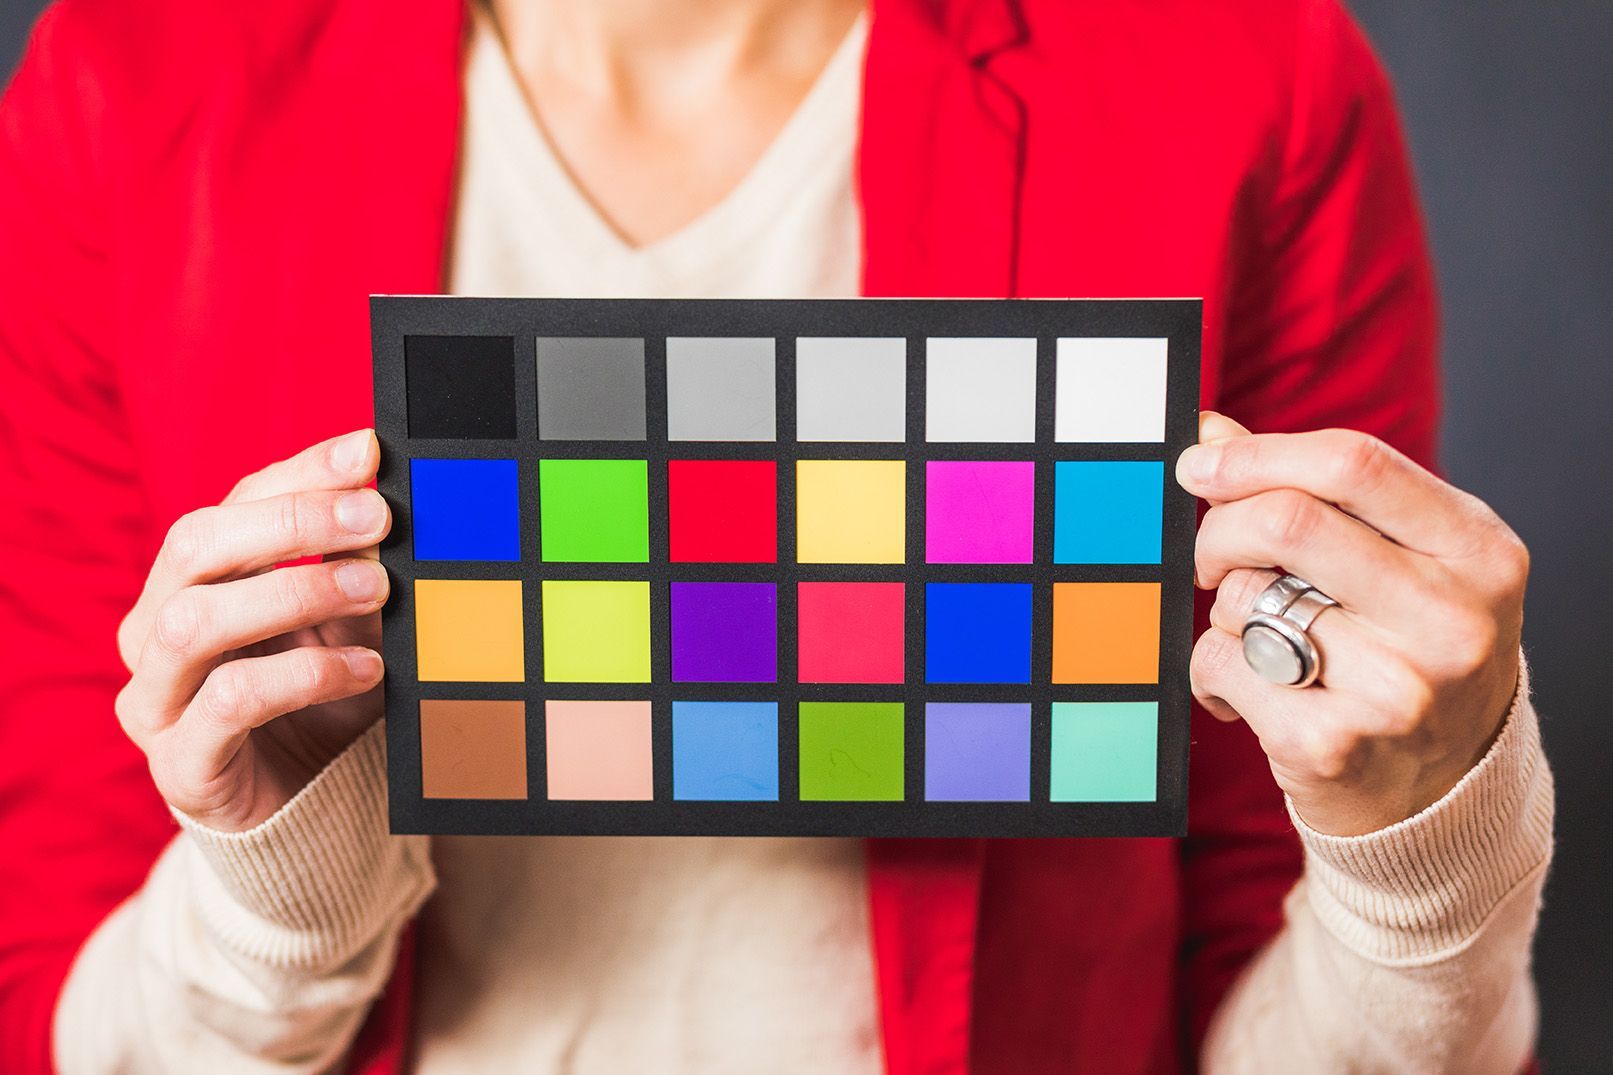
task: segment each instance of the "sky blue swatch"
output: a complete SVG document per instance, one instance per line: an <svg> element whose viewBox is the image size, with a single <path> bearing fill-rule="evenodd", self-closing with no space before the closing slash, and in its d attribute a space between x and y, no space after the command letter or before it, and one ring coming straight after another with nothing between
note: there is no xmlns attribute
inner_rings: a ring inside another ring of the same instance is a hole
<svg viewBox="0 0 1613 1075"><path fill-rule="evenodd" d="M930 583L926 585L926 681L933 683L1029 683L1030 677L1032 586L1027 583Z"/></svg>
<svg viewBox="0 0 1613 1075"><path fill-rule="evenodd" d="M518 561L520 557L517 461L505 459L445 459L413 458L411 462L411 504L415 560L447 560Z"/></svg>
<svg viewBox="0 0 1613 1075"><path fill-rule="evenodd" d="M779 797L778 728L777 703L768 702L674 701L672 709L673 729L673 797L678 800L711 801L776 801Z"/></svg>
<svg viewBox="0 0 1613 1075"><path fill-rule="evenodd" d="M1053 559L1055 563L1103 564L1156 564L1161 562L1164 463L1159 461L1064 461L1055 464L1055 526Z"/></svg>

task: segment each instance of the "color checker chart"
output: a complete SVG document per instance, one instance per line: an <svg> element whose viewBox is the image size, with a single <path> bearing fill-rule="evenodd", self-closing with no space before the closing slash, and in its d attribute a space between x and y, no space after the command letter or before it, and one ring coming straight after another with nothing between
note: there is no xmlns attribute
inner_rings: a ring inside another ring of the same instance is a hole
<svg viewBox="0 0 1613 1075"><path fill-rule="evenodd" d="M381 489L395 517L381 554L393 586L383 617L391 820L395 831L441 833L967 836L1177 835L1185 829L1195 503L1170 478L1173 459L1196 438L1201 306L1197 300L554 300L376 296L371 302Z"/></svg>

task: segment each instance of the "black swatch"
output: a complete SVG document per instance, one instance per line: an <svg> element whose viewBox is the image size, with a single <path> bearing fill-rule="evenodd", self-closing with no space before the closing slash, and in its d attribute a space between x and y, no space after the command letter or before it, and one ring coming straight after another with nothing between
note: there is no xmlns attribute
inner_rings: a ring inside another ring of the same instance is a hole
<svg viewBox="0 0 1613 1075"><path fill-rule="evenodd" d="M515 379L513 338L505 336L442 336L410 335L405 340L408 429L412 438L511 439L517 436Z"/></svg>

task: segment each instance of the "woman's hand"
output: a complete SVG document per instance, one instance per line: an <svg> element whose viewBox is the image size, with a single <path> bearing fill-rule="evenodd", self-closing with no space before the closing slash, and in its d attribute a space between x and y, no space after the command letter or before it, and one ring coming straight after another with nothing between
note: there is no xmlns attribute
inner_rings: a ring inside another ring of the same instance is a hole
<svg viewBox="0 0 1613 1075"><path fill-rule="evenodd" d="M1212 504L1202 520L1196 547L1196 583L1217 590L1209 628L1196 645L1192 662L1193 691L1212 714L1226 721L1243 719L1257 734L1278 782L1309 826L1334 835L1361 835L1406 819L1439 799L1482 757L1499 731L1516 688L1528 554L1517 536L1481 501L1448 485L1375 438L1342 429L1291 435L1254 435L1221 414L1204 414L1199 443L1182 454L1176 471L1183 488ZM1255 598L1276 576L1277 567L1302 577L1341 604L1320 614L1309 631L1322 655L1321 678L1314 686L1297 690L1268 682L1247 667L1240 634Z"/></svg>
<svg viewBox="0 0 1613 1075"><path fill-rule="evenodd" d="M382 714L379 611L389 587L374 550L390 526L390 512L379 493L364 487L375 477L380 453L373 432L364 430L317 445L242 480L221 505L186 514L170 529L138 601L119 628L118 645L131 677L115 706L123 728L147 756L154 783L171 806L210 827L242 832L269 817ZM274 569L274 564L319 555L323 562Z"/></svg>

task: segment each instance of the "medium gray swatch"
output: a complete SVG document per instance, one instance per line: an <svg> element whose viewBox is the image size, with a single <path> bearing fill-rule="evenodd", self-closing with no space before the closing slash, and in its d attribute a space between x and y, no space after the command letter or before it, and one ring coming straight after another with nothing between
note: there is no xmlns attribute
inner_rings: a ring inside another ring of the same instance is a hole
<svg viewBox="0 0 1613 1075"><path fill-rule="evenodd" d="M668 337L666 347L668 438L674 441L771 441L776 439L775 364L774 339L739 337L711 338Z"/></svg>

